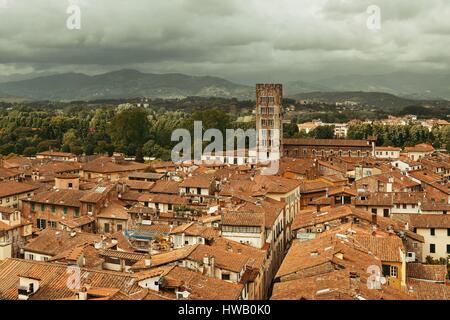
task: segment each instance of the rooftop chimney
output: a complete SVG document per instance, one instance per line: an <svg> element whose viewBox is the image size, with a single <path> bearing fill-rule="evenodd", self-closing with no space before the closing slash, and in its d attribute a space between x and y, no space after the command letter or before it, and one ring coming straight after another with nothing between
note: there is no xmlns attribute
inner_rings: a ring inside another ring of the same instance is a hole
<svg viewBox="0 0 450 320"><path fill-rule="evenodd" d="M376 226L377 226L377 215L376 213L372 213L372 224Z"/></svg>
<svg viewBox="0 0 450 320"><path fill-rule="evenodd" d="M215 276L215 260L214 256L212 256L210 257L210 261L209 276L212 278L216 277Z"/></svg>
<svg viewBox="0 0 450 320"><path fill-rule="evenodd" d="M40 279L30 276L26 276L28 275L20 276L19 274L18 300L27 300L34 294L39 290L40 283Z"/></svg>
<svg viewBox="0 0 450 320"><path fill-rule="evenodd" d="M335 198L336 197L332 196L330 198L330 208L334 208L335 206Z"/></svg>
<svg viewBox="0 0 450 320"><path fill-rule="evenodd" d="M85 286L83 286L78 293L78 300L87 300L88 296L87 289Z"/></svg>

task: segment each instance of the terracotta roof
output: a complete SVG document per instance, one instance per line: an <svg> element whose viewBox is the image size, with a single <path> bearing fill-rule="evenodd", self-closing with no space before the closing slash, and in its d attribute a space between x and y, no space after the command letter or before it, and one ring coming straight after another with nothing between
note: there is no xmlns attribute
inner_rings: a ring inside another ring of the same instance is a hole
<svg viewBox="0 0 450 320"><path fill-rule="evenodd" d="M450 300L450 288L448 285L430 282L410 279L407 282L407 286L410 293L411 294L416 296L418 300Z"/></svg>
<svg viewBox="0 0 450 320"><path fill-rule="evenodd" d="M446 265L428 265L420 263L407 263L407 277L412 278L418 280L424 280L444 283L447 277L447 273L448 273Z"/></svg>
<svg viewBox="0 0 450 320"><path fill-rule="evenodd" d="M15 169L11 169L0 167L0 178L5 179L7 179L15 177L20 175L21 173L21 172Z"/></svg>
<svg viewBox="0 0 450 320"><path fill-rule="evenodd" d="M275 283L271 299L274 300L299 300L303 299L310 300L415 300L414 296L392 288L388 286L382 286L381 290L377 290L369 289L367 285L367 278L368 274L358 273L356 278L352 278L350 271L342 270L315 276L314 277L297 279L290 281Z"/></svg>
<svg viewBox="0 0 450 320"><path fill-rule="evenodd" d="M0 198L6 197L19 194L28 193L37 189L39 189L39 187L35 185L13 181L3 181L1 182L0 183Z"/></svg>
<svg viewBox="0 0 450 320"><path fill-rule="evenodd" d="M174 249L170 251L157 254L151 256L151 266L149 267L145 266L145 261L143 260L137 262L130 268L133 270L140 270L151 269L162 266L174 263L184 259L188 257L192 252L192 251L196 249L198 245L192 245L190 246L185 246L181 248Z"/></svg>
<svg viewBox="0 0 450 320"><path fill-rule="evenodd" d="M155 169L175 168L176 166L176 164L174 162L170 161L155 161L151 163L151 167Z"/></svg>
<svg viewBox="0 0 450 320"><path fill-rule="evenodd" d="M441 181L442 177L439 175L427 170L420 170L416 171L409 171L408 174L409 176L418 180L429 184Z"/></svg>
<svg viewBox="0 0 450 320"><path fill-rule="evenodd" d="M157 180L151 188L151 192L154 193L174 194L178 194L179 192L179 186L180 182L168 180L167 181L163 180Z"/></svg>
<svg viewBox="0 0 450 320"><path fill-rule="evenodd" d="M411 227L420 228L450 228L450 215L432 214L412 214L409 216L410 220Z"/></svg>
<svg viewBox="0 0 450 320"><path fill-rule="evenodd" d="M375 237L371 235L360 235L358 234L354 236L356 241L383 261L392 262L402 262L401 250L405 250L401 239L394 235L386 237Z"/></svg>
<svg viewBox="0 0 450 320"><path fill-rule="evenodd" d="M325 191L333 185L322 180L316 179L318 180L310 180L302 181L300 187L300 189L301 193L305 193L316 192Z"/></svg>
<svg viewBox="0 0 450 320"><path fill-rule="evenodd" d="M128 178L129 180L140 179L154 180L158 180L164 177L165 175L161 173L147 172L135 172L130 174L129 173Z"/></svg>
<svg viewBox="0 0 450 320"><path fill-rule="evenodd" d="M352 200L352 203L356 206L378 206L391 207L393 204L393 194L391 193L386 193L378 192L376 193L367 193L361 194L356 198Z"/></svg>
<svg viewBox="0 0 450 320"><path fill-rule="evenodd" d="M87 216L81 216L81 217L70 220L61 220L59 223L63 225L65 225L70 228L76 228L81 227L85 225L89 224L95 221L95 220L93 217L89 216L85 215Z"/></svg>
<svg viewBox="0 0 450 320"><path fill-rule="evenodd" d="M204 175L198 175L192 176L187 178L179 184L179 187L183 187L204 188L210 188L213 183L214 177L215 176L206 174Z"/></svg>
<svg viewBox="0 0 450 320"><path fill-rule="evenodd" d="M47 156L64 157L75 157L76 155L72 153L63 152L53 151L46 151L38 153L37 152L36 156Z"/></svg>
<svg viewBox="0 0 450 320"><path fill-rule="evenodd" d="M79 232L75 232L73 237L71 236L71 232L63 230L57 230L48 228L43 230L38 236L30 241L24 248L25 251L34 252L54 256L68 249L85 244L92 244L95 242L99 242L102 240L102 236L98 234Z"/></svg>
<svg viewBox="0 0 450 320"><path fill-rule="evenodd" d="M208 239L212 239L219 236L219 231L213 228L200 225L196 223L190 222L192 223L184 224L180 225L172 229L171 234L184 233L189 236L197 236L202 237Z"/></svg>
<svg viewBox="0 0 450 320"><path fill-rule="evenodd" d="M106 218L113 219L128 220L129 218L128 212L123 203L120 201L115 200L110 203L105 207L101 208L100 212L97 214L97 218Z"/></svg>
<svg viewBox="0 0 450 320"><path fill-rule="evenodd" d="M78 172L81 168L81 164L76 162L68 162L54 161L50 161L52 162L41 163L37 165L33 165L32 169L34 172L38 172L41 176L55 175L60 173L69 172Z"/></svg>
<svg viewBox="0 0 450 320"><path fill-rule="evenodd" d="M188 269L177 266L173 268L163 277L165 281L176 280L182 282L182 287L186 289L190 294L188 298L190 300L238 300L243 289L243 285L232 283L218 279L205 276L200 273L192 271Z"/></svg>
<svg viewBox="0 0 450 320"><path fill-rule="evenodd" d="M437 202L426 201L421 204L421 210L424 211L450 211L450 205L449 203Z"/></svg>
<svg viewBox="0 0 450 320"><path fill-rule="evenodd" d="M203 264L203 259L206 255L215 257L215 265L220 268L235 272L241 272L245 267L251 258L247 255L232 252L225 250L218 246L217 247L213 246L204 245L200 244L192 251L186 259L195 261Z"/></svg>
<svg viewBox="0 0 450 320"><path fill-rule="evenodd" d="M25 275L40 278L40 287L38 291L29 298L32 300L53 300L73 297L74 293L67 285L71 273L67 271L67 265L61 265L59 264L17 259L6 259L0 263L0 299L13 300L18 300L17 290L19 283L19 275ZM81 273L80 275L84 282L88 282L92 287L111 288L115 288L130 293L134 293L140 290L140 288L135 280L135 276L128 273L124 273L108 271L101 271L93 269L80 268Z"/></svg>
<svg viewBox="0 0 450 320"><path fill-rule="evenodd" d="M296 179L292 179L276 176L272 176L258 175L253 179L256 183L259 190L263 190L269 193L273 193L282 194L290 192L299 187L302 182Z"/></svg>
<svg viewBox="0 0 450 320"><path fill-rule="evenodd" d="M37 194L26 200L27 201L44 204L51 204L64 206L77 207L81 207L80 199L85 195L85 191L74 190L62 189L60 190L55 190L43 192Z"/></svg>
<svg viewBox="0 0 450 320"><path fill-rule="evenodd" d="M245 226L258 226L265 227L265 218L263 213L243 212L226 212L222 214L222 225Z"/></svg>
<svg viewBox="0 0 450 320"><path fill-rule="evenodd" d="M364 140L357 140L335 139L283 139L283 145L291 145L314 146L325 146L348 147L371 147L371 145L368 141Z"/></svg>
<svg viewBox="0 0 450 320"><path fill-rule="evenodd" d="M152 187L154 183L154 182L145 181L133 180L128 180L127 179L126 184L131 190L144 190L149 191Z"/></svg>
<svg viewBox="0 0 450 320"><path fill-rule="evenodd" d="M103 249L98 251L100 256L109 257L128 260L136 262L140 260L146 259L150 256L148 254L132 252L128 252L109 249Z"/></svg>
<svg viewBox="0 0 450 320"><path fill-rule="evenodd" d="M267 252L264 250L260 249L228 239L221 237L217 237L209 244L213 248L218 248L223 251L224 250L234 253L245 255L248 257L247 265L255 269L259 269L263 266Z"/></svg>
<svg viewBox="0 0 450 320"><path fill-rule="evenodd" d="M112 158L106 157L100 157L96 159L87 163L83 164L83 170L88 172L107 173L123 172L134 171L139 171L144 170L149 167L148 165L130 161L121 161L117 163L113 163Z"/></svg>
<svg viewBox="0 0 450 320"><path fill-rule="evenodd" d="M341 194L346 194L352 196L356 196L357 194L356 190L354 188L343 186L339 187L338 187L330 189L328 195L329 193L329 196Z"/></svg>
<svg viewBox="0 0 450 320"><path fill-rule="evenodd" d="M435 149L429 144L419 144L413 147L405 147L404 150L406 152L433 152Z"/></svg>
<svg viewBox="0 0 450 320"><path fill-rule="evenodd" d="M277 273L276 278L288 277L293 278L303 278L326 273L333 272L337 265L350 271L354 271L365 274L368 267L372 265L382 266L379 258L369 253L367 249L351 239L345 238L340 238L339 234L331 234L327 237L321 237L313 240L305 241L294 240Z"/></svg>
<svg viewBox="0 0 450 320"><path fill-rule="evenodd" d="M136 202L138 202L139 197L141 197L142 193L135 191L130 191L126 192L119 194L118 198L119 198L125 201Z"/></svg>
<svg viewBox="0 0 450 320"><path fill-rule="evenodd" d="M156 194L150 193L148 194L141 194L141 195L138 199L139 202L162 203L186 205L188 202L186 198L177 195L167 194Z"/></svg>

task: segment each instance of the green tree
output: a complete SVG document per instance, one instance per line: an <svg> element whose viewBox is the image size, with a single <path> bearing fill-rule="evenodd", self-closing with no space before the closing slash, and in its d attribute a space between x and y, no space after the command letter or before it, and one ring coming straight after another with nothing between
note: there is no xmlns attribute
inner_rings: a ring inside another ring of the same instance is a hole
<svg viewBox="0 0 450 320"><path fill-rule="evenodd" d="M149 129L150 125L148 120L146 111L142 108L130 108L116 114L111 123L108 131L111 137L112 142L116 150L124 152L130 155L135 155L138 148L142 146L147 140L149 136Z"/></svg>
<svg viewBox="0 0 450 320"><path fill-rule="evenodd" d="M310 132L310 136L311 136L316 139L330 139L334 138L334 126L330 125L326 125L324 126L319 126L314 129Z"/></svg>
<svg viewBox="0 0 450 320"><path fill-rule="evenodd" d="M28 147L24 149L23 154L25 156L29 156L27 157L33 156L37 153L37 149L34 147Z"/></svg>

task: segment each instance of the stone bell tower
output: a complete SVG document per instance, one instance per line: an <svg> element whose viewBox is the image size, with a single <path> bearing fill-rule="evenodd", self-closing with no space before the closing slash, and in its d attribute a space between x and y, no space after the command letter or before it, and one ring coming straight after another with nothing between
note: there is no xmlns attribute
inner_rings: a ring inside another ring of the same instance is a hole
<svg viewBox="0 0 450 320"><path fill-rule="evenodd" d="M282 139L283 135L282 114L282 99L283 97L281 84L256 84L256 122L257 144L258 154L257 152L258 161L269 160L279 160L282 154Z"/></svg>

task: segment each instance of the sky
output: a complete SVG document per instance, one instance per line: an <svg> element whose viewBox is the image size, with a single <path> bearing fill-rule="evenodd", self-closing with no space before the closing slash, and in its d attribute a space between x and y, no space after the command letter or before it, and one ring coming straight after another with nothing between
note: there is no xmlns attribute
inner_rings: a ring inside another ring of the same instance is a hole
<svg viewBox="0 0 450 320"><path fill-rule="evenodd" d="M131 67L143 72L162 73L177 72L195 75L211 75L223 77L239 83L250 83L263 81L312 80L338 75L359 74L379 74L401 71L424 73L450 73L450 0L204 0L0 0L0 76L33 73L37 74L71 72L94 74ZM74 16L73 7L79 8L80 16ZM74 22L80 21L79 29L73 29Z"/></svg>

